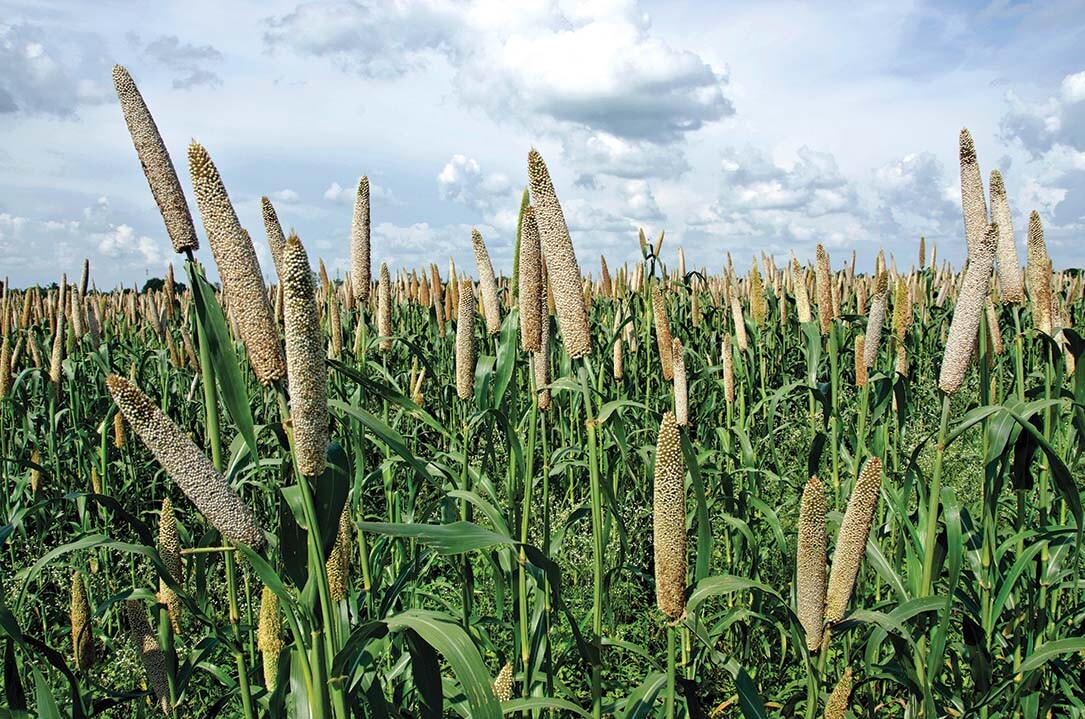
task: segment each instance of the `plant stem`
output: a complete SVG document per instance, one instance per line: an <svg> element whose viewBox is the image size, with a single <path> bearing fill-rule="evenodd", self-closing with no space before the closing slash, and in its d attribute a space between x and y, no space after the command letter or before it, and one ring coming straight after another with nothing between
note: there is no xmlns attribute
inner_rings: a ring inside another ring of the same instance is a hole
<svg viewBox="0 0 1085 719"><path fill-rule="evenodd" d="M951 396L943 393L943 403L936 452L935 465L928 496L928 502L927 521L924 544L924 556L919 597L927 597L933 593L932 578L934 556L937 533L938 517L945 444L948 428L951 400Z"/></svg>

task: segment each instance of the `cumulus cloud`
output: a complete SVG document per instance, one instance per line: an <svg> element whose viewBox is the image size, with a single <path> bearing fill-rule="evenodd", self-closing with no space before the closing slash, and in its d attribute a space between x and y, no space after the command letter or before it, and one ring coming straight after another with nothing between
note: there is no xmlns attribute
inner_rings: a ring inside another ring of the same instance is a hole
<svg viewBox="0 0 1085 719"><path fill-rule="evenodd" d="M680 175L688 166L677 144L692 132L734 114L726 71L710 64L694 52L674 47L653 33L645 14L632 1L542 4L518 8L481 0L459 5L410 0L392 3L337 1L303 3L290 13L266 20L265 41L270 47L333 60L346 71L390 80L438 59L452 67L457 98L467 106L482 108L497 122L515 121L532 130L561 137L566 157L582 168L582 185L592 185L595 173L634 178Z"/></svg>
<svg viewBox="0 0 1085 719"><path fill-rule="evenodd" d="M116 220L109 198L101 195L73 216L43 217L24 216L9 212L0 212L0 252L12 266L18 266L22 277L33 276L39 283L59 278L60 273L66 270L70 273L86 258L90 260L92 271L98 278L118 279L127 282L143 276L144 272L161 273L172 257L172 248L159 222L153 226L157 234L145 234L127 222Z"/></svg>
<svg viewBox="0 0 1085 719"><path fill-rule="evenodd" d="M302 54L330 58L349 71L369 77L388 79L395 78L422 64L428 51L452 50L449 39L455 31L458 13L451 7L446 9L432 3L411 1L400 3L334 1L301 3L291 13L267 19L264 40L270 47L288 49Z"/></svg>
<svg viewBox="0 0 1085 719"><path fill-rule="evenodd" d="M502 173L484 173L477 160L461 154L455 154L445 165L437 177L438 192L441 198L462 204L481 213L491 214L502 204L506 204L512 193L512 185L508 177Z"/></svg>
<svg viewBox="0 0 1085 719"><path fill-rule="evenodd" d="M333 181L323 193L324 199L339 204L353 205L356 197L358 180L356 180L346 186L342 185L337 181ZM371 202L376 201L392 206L399 206L403 204L391 190L376 184L370 179L370 194Z"/></svg>
<svg viewBox="0 0 1085 719"><path fill-rule="evenodd" d="M96 70L105 66L97 55L99 49L95 38L63 38L56 32L28 24L0 24L0 64L4 69L0 79L0 114L22 112L29 114L44 114L67 118L75 117L79 106L101 102L109 98L109 93L101 83L95 80Z"/></svg>
<svg viewBox="0 0 1085 719"><path fill-rule="evenodd" d="M563 152L566 157L575 158L579 166L589 168L588 172L582 173L579 183L584 186L594 186L596 173L624 178L676 178L690 169L681 147L621 137L604 131L592 131L584 129L572 129L562 137Z"/></svg>
<svg viewBox="0 0 1085 719"><path fill-rule="evenodd" d="M930 152L909 153L875 169L871 184L880 202L878 214L883 228L891 231L893 235L938 237L951 235L962 220L960 205L960 185L948 179L943 164Z"/></svg>
<svg viewBox="0 0 1085 719"><path fill-rule="evenodd" d="M145 235L140 235L128 224L120 224L105 231L91 233L88 238L95 243L97 251L103 256L114 260L119 259L140 262L149 267L164 266L167 255L161 242Z"/></svg>
<svg viewBox="0 0 1085 719"><path fill-rule="evenodd" d="M1055 94L1041 101L1029 102L1012 91L1006 95L1009 109L1001 119L1000 128L1003 138L1014 143L1025 151L1028 159L1023 168L1022 183L1017 198L1022 214L1036 208L1044 220L1045 233L1053 246L1057 247L1077 237L1085 228L1085 70L1062 77Z"/></svg>
<svg viewBox="0 0 1085 719"><path fill-rule="evenodd" d="M724 150L721 165L724 186L721 195L721 208L729 211L744 210L748 211L775 210L794 212L813 217L846 210L855 200L854 189L841 173L833 156L829 153L819 152L804 146L797 151L798 158L791 167L780 166L758 149L748 146L742 148L728 148Z"/></svg>
<svg viewBox="0 0 1085 719"><path fill-rule="evenodd" d="M300 198L299 194L291 189L288 188L272 192L270 196L271 198L284 203L296 203Z"/></svg>
<svg viewBox="0 0 1085 719"><path fill-rule="evenodd" d="M183 42L175 35L162 35L148 43L144 50L146 55L159 64L170 69L179 74L173 79L172 84L175 89L190 89L201 85L220 86L222 81L218 74L207 69L205 65L222 63L223 54L211 45L195 45Z"/></svg>
<svg viewBox="0 0 1085 719"><path fill-rule="evenodd" d="M664 216L654 196L651 188L646 180L630 180L620 185L624 201L624 215L634 219L644 221L661 221Z"/></svg>

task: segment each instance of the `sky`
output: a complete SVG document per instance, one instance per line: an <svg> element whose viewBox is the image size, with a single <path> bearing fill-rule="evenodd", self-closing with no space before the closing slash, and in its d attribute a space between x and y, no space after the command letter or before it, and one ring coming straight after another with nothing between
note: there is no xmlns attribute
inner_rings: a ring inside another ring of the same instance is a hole
<svg viewBox="0 0 1085 719"><path fill-rule="evenodd" d="M822 242L838 266L855 251L863 270L883 247L903 267L915 262L920 235L957 265L965 258L956 145L961 127L972 130L983 176L997 168L1004 174L1022 260L1028 213L1039 211L1055 268L1085 265L1085 2L703 2L436 0L135 3L0 0L0 272L16 287L76 275L88 257L97 287L140 284L173 263L181 270L139 165L112 87L111 66L123 63L138 84L178 169L201 237L200 258L213 269L189 183L185 148L193 138L209 149L241 219L254 238L265 276L274 272L260 220L259 197L270 196L285 228L295 228L312 257L340 277L349 267L349 237L355 186L364 173L372 184L373 257L394 268L455 264L474 275L470 228L481 230L497 270L510 271L528 150L537 147L549 165L583 271L597 273L600 253L613 266L638 259L637 229L666 234L665 260L683 248L689 266L719 271L729 252L740 269L762 253L808 259Z"/></svg>

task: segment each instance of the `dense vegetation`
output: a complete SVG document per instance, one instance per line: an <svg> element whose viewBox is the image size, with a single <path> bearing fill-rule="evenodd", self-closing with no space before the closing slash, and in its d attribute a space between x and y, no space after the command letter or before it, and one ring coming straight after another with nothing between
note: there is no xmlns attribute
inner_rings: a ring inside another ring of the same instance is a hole
<svg viewBox="0 0 1085 719"><path fill-rule="evenodd" d="M663 264L664 237L640 240L642 262L582 273L543 159L531 152L512 277L495 276L481 234L473 236L478 282L452 268L372 272L368 181L361 179L352 227L352 271L341 281L313 273L301 239L285 237L270 201L263 212L277 280L268 287L207 150L193 142L188 162L197 208L224 285L212 286L191 256L200 243L174 168L132 79L119 67L114 76L126 120L175 249L187 258L185 291L170 273L162 287L97 292L88 280L3 292L0 397L3 705L12 716L211 716L374 717L441 716L1076 717L1085 715L1085 589L1080 578L1085 397L1082 277L1050 267L1038 216L1030 218L1026 271L1022 271L1000 176L985 190L970 138L961 133L962 184L969 262L959 273L916 242L915 261L880 257L869 272L819 250L811 267L761 254L746 272L729 263L718 272Z"/></svg>

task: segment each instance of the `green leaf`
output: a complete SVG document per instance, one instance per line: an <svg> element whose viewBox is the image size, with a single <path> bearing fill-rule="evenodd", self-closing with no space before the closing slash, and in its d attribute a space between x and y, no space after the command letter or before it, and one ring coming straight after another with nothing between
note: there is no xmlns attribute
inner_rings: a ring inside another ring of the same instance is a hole
<svg viewBox="0 0 1085 719"><path fill-rule="evenodd" d="M221 393L222 400L231 418L248 446L253 458L258 456L254 427L246 386L221 308L215 298L214 291L194 264L186 263L191 284L197 321L201 330L200 336L207 341L215 374Z"/></svg>
<svg viewBox="0 0 1085 719"><path fill-rule="evenodd" d="M1018 670L1022 673L1032 671L1039 668L1056 657L1068 653L1085 651L1085 638L1081 637L1070 638L1052 641L1043 645L1027 657Z"/></svg>
<svg viewBox="0 0 1085 719"><path fill-rule="evenodd" d="M51 692L50 686L44 677L38 669L34 666L32 673L35 684L35 696L37 704L38 716L42 719L60 719L61 715L59 708Z"/></svg>
<svg viewBox="0 0 1085 719"><path fill-rule="evenodd" d="M411 629L423 640L445 658L459 682L470 709L469 716L479 719L501 719L501 708L493 690L490 676L477 649L464 629L443 614L422 610L408 610L384 620L390 631L394 632L404 629Z"/></svg>

